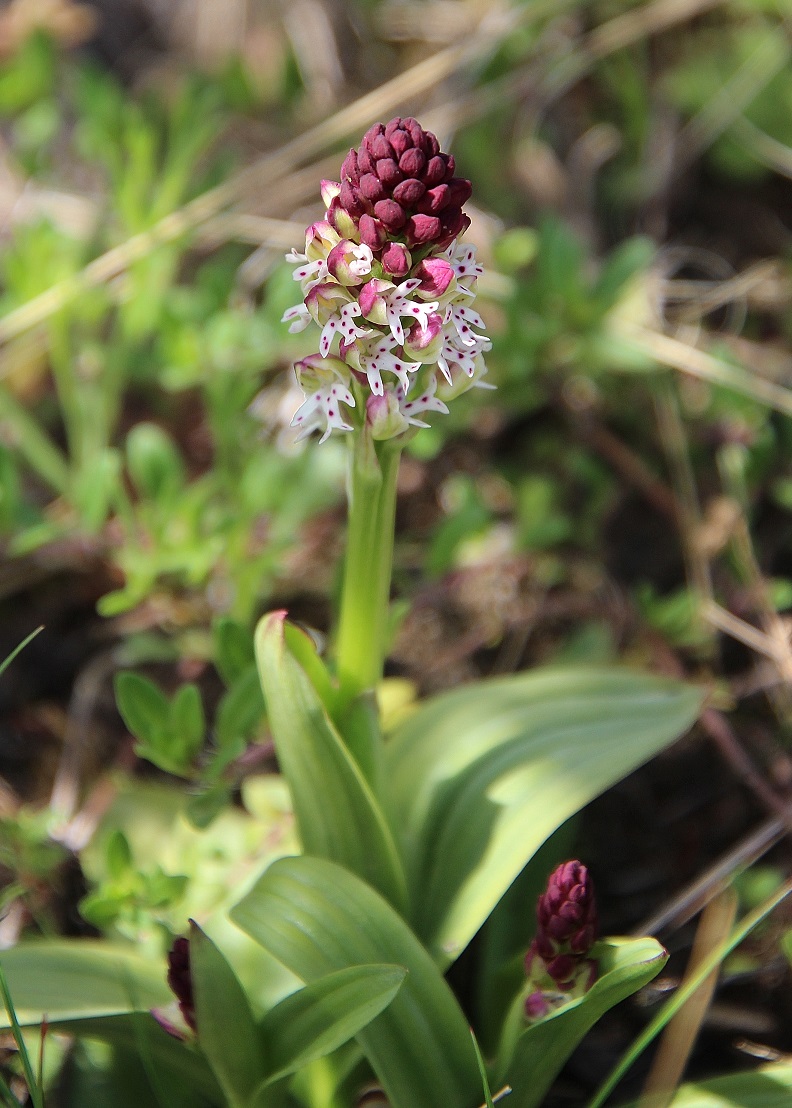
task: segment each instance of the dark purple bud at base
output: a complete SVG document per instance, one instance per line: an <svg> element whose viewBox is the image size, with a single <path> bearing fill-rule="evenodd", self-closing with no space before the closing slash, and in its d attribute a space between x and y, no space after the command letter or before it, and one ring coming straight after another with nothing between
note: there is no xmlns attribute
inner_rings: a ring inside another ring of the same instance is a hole
<svg viewBox="0 0 792 1108"><path fill-rule="evenodd" d="M168 955L168 966L167 983L177 999L181 1013L186 1023L193 1031L197 1030L192 979L190 969L190 959L189 940L183 936L176 939Z"/></svg>

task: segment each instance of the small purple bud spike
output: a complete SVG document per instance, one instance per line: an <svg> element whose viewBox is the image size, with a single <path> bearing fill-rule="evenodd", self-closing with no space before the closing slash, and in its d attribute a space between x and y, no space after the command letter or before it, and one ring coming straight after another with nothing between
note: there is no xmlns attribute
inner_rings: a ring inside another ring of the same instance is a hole
<svg viewBox="0 0 792 1108"><path fill-rule="evenodd" d="M596 980L596 963L589 956L598 935L598 919L593 887L587 868L575 859L559 865L549 878L545 891L537 900L537 932L526 955L525 968L530 982L537 985L539 994L585 992ZM526 1003L526 1016L534 1019L539 1009L534 991L529 997L531 1004Z"/></svg>

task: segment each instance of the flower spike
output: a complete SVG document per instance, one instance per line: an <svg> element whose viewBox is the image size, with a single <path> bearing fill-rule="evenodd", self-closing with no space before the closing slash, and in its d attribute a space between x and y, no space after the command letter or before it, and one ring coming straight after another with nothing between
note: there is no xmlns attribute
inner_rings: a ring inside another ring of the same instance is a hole
<svg viewBox="0 0 792 1108"><path fill-rule="evenodd" d="M339 182L323 181L320 188L326 209L324 218L307 227L304 253L293 250L285 257L295 266L294 279L300 286L303 300L283 313L290 332L300 332L314 322L321 328L317 352L294 366L304 399L292 421L301 439L317 429L323 442L333 431L349 432L365 420L375 439L394 438L424 423L418 415L448 412L446 401L472 387L481 386L486 369L482 355L491 347L482 318L472 308L480 269L473 246L458 241L470 221L461 209L471 194L470 181L456 176L453 156L442 152L437 138L411 117L397 117L386 124L376 123L343 161Z"/></svg>

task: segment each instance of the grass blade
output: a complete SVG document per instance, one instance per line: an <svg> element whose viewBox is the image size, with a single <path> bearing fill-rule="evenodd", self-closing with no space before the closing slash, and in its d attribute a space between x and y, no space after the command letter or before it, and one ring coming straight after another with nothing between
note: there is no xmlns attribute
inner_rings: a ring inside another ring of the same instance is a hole
<svg viewBox="0 0 792 1108"><path fill-rule="evenodd" d="M709 976L752 930L792 893L792 879L783 885L776 893L742 920L728 938L714 948L708 957L704 958L686 983L679 988L658 1014L637 1038L612 1071L590 1102L587 1108L599 1108L643 1051L657 1036Z"/></svg>

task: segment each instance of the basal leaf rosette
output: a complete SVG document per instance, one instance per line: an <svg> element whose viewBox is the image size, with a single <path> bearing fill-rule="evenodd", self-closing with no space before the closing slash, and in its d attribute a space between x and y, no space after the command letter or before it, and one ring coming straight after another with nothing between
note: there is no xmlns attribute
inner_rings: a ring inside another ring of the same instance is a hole
<svg viewBox="0 0 792 1108"><path fill-rule="evenodd" d="M470 221L461 209L471 192L470 181L454 176L454 157L441 152L437 138L409 117L371 127L358 150L351 150L343 162L340 182L322 182L325 217L307 228L304 253L293 250L285 257L295 265L294 280L299 283L303 299L282 316L294 333L316 323L321 329L318 352L294 364L304 400L291 421L301 438L320 430L322 442L334 431L351 431L366 424L375 439L391 439L415 427L425 427L428 413L447 413L449 400L472 387L486 387L483 353L491 347L482 319L473 308L480 272L474 247L459 240Z"/></svg>

